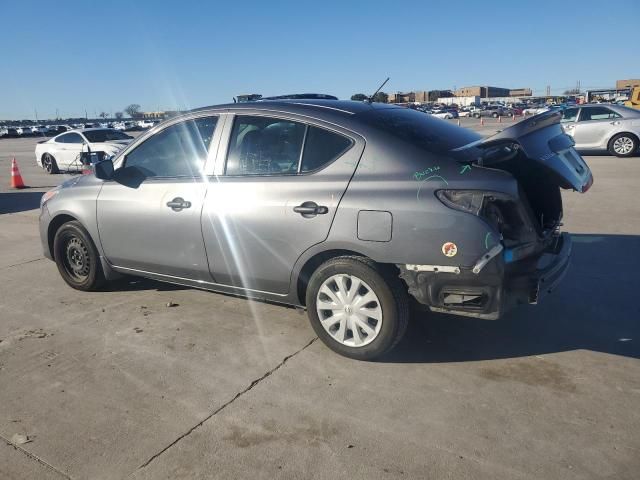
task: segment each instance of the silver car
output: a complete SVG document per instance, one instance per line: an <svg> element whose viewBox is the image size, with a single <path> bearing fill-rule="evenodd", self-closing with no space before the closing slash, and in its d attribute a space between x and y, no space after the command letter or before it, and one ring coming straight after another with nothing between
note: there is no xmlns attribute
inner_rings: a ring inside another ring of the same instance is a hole
<svg viewBox="0 0 640 480"><path fill-rule="evenodd" d="M306 308L313 329L330 348L351 358L376 359L400 341L409 321L410 298L435 311L488 319L498 319L509 307L519 303L536 303L558 283L569 265L571 238L559 232L562 218L561 187L585 192L593 182L591 172L559 125L560 113L551 112L524 120L486 139L471 131L413 110L384 104L302 99L298 100L249 102L201 109L170 119L143 134L111 159L96 164L94 175L78 176L42 196L39 232L46 257L55 260L62 278L73 288L93 291L106 281L127 274Z"/></svg>
<svg viewBox="0 0 640 480"><path fill-rule="evenodd" d="M572 136L575 142L575 148L585 150L607 150L613 155L621 157L630 157L636 153L640 144L640 111L619 105L592 104L573 107L564 109L561 122L564 130L568 135Z"/></svg>

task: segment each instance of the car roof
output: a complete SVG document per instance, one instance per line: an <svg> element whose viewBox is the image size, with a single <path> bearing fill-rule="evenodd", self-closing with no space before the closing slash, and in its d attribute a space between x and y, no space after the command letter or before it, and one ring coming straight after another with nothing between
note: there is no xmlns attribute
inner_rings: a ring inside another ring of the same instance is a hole
<svg viewBox="0 0 640 480"><path fill-rule="evenodd" d="M314 111L320 113L329 111L340 112L346 115L352 115L374 109L397 108L403 108L391 104L373 103L358 101L336 100L308 99L291 99L289 100L264 100L252 102L245 102L208 106L191 110L191 112L197 112L211 110L227 109L242 110L284 110L293 113L309 113L309 111Z"/></svg>

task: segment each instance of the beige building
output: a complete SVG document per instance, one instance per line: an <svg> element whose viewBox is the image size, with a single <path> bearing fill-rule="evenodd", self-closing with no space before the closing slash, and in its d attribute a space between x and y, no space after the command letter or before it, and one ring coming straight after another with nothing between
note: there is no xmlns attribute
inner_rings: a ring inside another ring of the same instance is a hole
<svg viewBox="0 0 640 480"><path fill-rule="evenodd" d="M626 80L617 80L616 83L616 90L620 90L629 88L640 87L640 79L630 79Z"/></svg>

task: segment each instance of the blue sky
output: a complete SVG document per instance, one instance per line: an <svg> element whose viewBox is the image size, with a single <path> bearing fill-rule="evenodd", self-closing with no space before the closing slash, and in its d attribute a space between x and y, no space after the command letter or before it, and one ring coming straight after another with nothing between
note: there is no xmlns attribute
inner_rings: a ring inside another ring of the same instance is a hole
<svg viewBox="0 0 640 480"><path fill-rule="evenodd" d="M146 110L195 107L231 101L232 96L242 93L280 94L298 92L323 92L346 98L357 92L371 92L388 76L392 77L385 91L441 89L481 84L509 87L530 87L540 94L550 84L554 93L574 86L579 79L584 87L613 87L616 79L640 77L638 56L640 0L596 1L404 1L397 2L301 1L152 1L57 1L2 0L0 30L3 39L0 60L0 119L34 118L36 108L40 119L54 117L57 109L61 117L119 111L132 102Z"/></svg>

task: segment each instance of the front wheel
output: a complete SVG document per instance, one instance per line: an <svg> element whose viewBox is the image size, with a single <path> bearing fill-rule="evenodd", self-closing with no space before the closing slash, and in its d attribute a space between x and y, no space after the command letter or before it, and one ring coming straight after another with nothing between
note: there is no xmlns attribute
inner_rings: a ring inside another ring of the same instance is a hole
<svg viewBox="0 0 640 480"><path fill-rule="evenodd" d="M71 221L62 225L57 231L54 238L54 258L60 274L67 284L76 289L84 291L96 290L106 281L101 267L99 255L95 246L88 233L78 221Z"/></svg>
<svg viewBox="0 0 640 480"><path fill-rule="evenodd" d="M361 360L374 360L392 349L402 338L406 330L409 317L409 307L408 296L398 276L367 259L359 257L337 257L322 264L312 275L306 293L306 304L311 325L318 336L329 348L344 356Z"/></svg>
<svg viewBox="0 0 640 480"><path fill-rule="evenodd" d="M493 118L497 118L498 116L498 114L497 113L493 113L492 116Z"/></svg>
<svg viewBox="0 0 640 480"><path fill-rule="evenodd" d="M631 157L638 149L638 139L633 135L626 133L621 133L614 136L609 142L608 149L611 154L620 157Z"/></svg>

